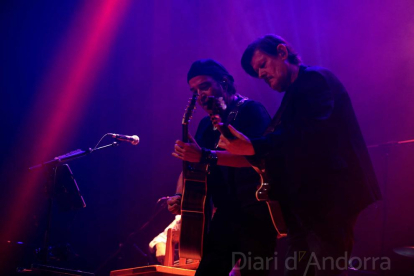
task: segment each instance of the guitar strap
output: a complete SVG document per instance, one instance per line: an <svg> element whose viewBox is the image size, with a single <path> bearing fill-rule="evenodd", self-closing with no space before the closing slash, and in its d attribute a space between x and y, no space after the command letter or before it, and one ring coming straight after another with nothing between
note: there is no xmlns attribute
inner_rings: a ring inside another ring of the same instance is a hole
<svg viewBox="0 0 414 276"><path fill-rule="evenodd" d="M283 113L290 102L292 97L293 92L291 91L286 91L286 93L283 98L280 106L263 135L264 136L270 133L272 133L281 122L281 118ZM246 158L253 166L264 168L264 159L260 158L255 157L257 156L246 156Z"/></svg>
<svg viewBox="0 0 414 276"><path fill-rule="evenodd" d="M286 108L290 102L292 97L293 91L287 91L285 95L282 100L282 102L279 108L276 113L272 119L271 123L269 125L263 135L264 136L270 133L274 132L274 131L279 124L281 123L281 119L282 115L286 109Z"/></svg>
<svg viewBox="0 0 414 276"><path fill-rule="evenodd" d="M270 133L274 132L275 128L281 123L281 118L283 114L291 100L293 92L288 90L282 100L282 102L280 106L266 130L263 135L264 136ZM235 120L240 108L248 99L249 98L238 95L238 99L236 103L228 115L225 123L228 125L229 124Z"/></svg>
<svg viewBox="0 0 414 276"><path fill-rule="evenodd" d="M291 101L296 90L298 85L296 81L293 82L293 83L288 89L285 93L285 95L279 108L273 118L271 122L263 135L264 136L270 133L272 133L281 122L281 119L282 115ZM301 65L300 64L297 79L302 75L305 70L306 70L307 66Z"/></svg>
<svg viewBox="0 0 414 276"><path fill-rule="evenodd" d="M247 97L244 97L240 95L238 95L238 98L236 103L232 109L227 117L226 122L226 126L235 120L238 113L239 109L248 99Z"/></svg>
<svg viewBox="0 0 414 276"><path fill-rule="evenodd" d="M228 115L226 119L225 124L227 125L234 121L236 118L240 108L248 99L247 97L244 97L240 95L237 95L238 98L237 99L235 104L231 104L234 106L228 108L231 108L231 110ZM216 150L218 147L218 140L215 146ZM217 129L215 128L214 128L215 130Z"/></svg>

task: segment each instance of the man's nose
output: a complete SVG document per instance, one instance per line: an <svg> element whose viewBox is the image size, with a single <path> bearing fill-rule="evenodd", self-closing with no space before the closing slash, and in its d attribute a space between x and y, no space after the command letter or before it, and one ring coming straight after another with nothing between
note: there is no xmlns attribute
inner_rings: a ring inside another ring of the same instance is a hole
<svg viewBox="0 0 414 276"><path fill-rule="evenodd" d="M202 92L199 96L199 100L201 104L203 104L207 102L208 98L207 94L203 93Z"/></svg>
<svg viewBox="0 0 414 276"><path fill-rule="evenodd" d="M262 79L266 77L265 71L261 69L259 69L258 76L258 77Z"/></svg>

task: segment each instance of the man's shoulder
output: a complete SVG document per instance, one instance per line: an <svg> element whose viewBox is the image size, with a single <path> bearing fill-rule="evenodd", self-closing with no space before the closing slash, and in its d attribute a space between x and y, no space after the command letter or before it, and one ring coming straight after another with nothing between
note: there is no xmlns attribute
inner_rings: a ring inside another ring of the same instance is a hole
<svg viewBox="0 0 414 276"><path fill-rule="evenodd" d="M247 100L240 109L238 114L235 118L234 124L233 126L248 137L251 138L256 138L262 136L262 135L270 122L271 118L265 107L260 103L256 101L252 100Z"/></svg>
<svg viewBox="0 0 414 276"><path fill-rule="evenodd" d="M263 104L257 101L249 99L246 99L240 107L240 111L244 110L245 111L251 110L264 108Z"/></svg>
<svg viewBox="0 0 414 276"><path fill-rule="evenodd" d="M250 100L245 101L239 109L239 113L240 113L239 119L245 120L249 118L250 117L257 119L259 117L265 120L271 117L270 116L267 111L263 104L257 101L248 99Z"/></svg>
<svg viewBox="0 0 414 276"><path fill-rule="evenodd" d="M211 120L209 115L204 116L200 121L199 124L199 129L200 127L205 128L211 125Z"/></svg>
<svg viewBox="0 0 414 276"><path fill-rule="evenodd" d="M324 67L318 66L308 66L302 65L303 69L303 74L306 75L319 75L324 76L329 75L333 75L333 73L328 69Z"/></svg>
<svg viewBox="0 0 414 276"><path fill-rule="evenodd" d="M318 66L309 66L301 65L302 69L302 75L304 79L313 80L311 79L319 78L320 80L325 79L325 80L332 79L337 79L335 75L334 75L332 71L324 67Z"/></svg>
<svg viewBox="0 0 414 276"><path fill-rule="evenodd" d="M341 81L328 69L323 67L317 66L301 66L301 70L299 74L298 82L296 86L300 94L304 93L313 96L314 92L318 93L322 93L323 91L335 94L347 94L346 90Z"/></svg>
<svg viewBox="0 0 414 276"><path fill-rule="evenodd" d="M257 105L255 104L262 105L261 103L255 100L250 99L246 98L246 99L243 103L243 105L249 105L247 104L253 105Z"/></svg>

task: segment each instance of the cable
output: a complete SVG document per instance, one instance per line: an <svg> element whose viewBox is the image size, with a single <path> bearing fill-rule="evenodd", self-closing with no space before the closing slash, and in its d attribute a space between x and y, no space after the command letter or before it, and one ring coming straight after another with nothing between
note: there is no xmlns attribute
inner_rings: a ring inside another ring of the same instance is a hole
<svg viewBox="0 0 414 276"><path fill-rule="evenodd" d="M107 133L103 136L102 137L98 142L96 145L91 151L92 153L95 149L96 151L96 149L101 142L105 137L109 135L109 133Z"/></svg>

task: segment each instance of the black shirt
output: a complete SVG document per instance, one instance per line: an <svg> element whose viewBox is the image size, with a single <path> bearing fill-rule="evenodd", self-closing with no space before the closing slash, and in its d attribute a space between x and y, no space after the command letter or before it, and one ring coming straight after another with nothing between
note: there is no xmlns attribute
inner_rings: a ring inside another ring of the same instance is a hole
<svg viewBox="0 0 414 276"><path fill-rule="evenodd" d="M268 216L265 204L257 201L255 197L255 193L260 182L258 174L251 168L233 168L221 166L210 167L210 173L208 176L208 193L212 198L215 207L236 210L241 210L254 213L264 213L259 216ZM255 101L250 100L246 100L238 107L235 105L229 107L223 117L224 122L230 112L236 112L234 119L229 123L241 132L251 139L261 137L270 122L270 117L264 106ZM200 121L195 138L200 147L211 149L215 149L220 135L220 131L214 129L209 117L207 116Z"/></svg>

